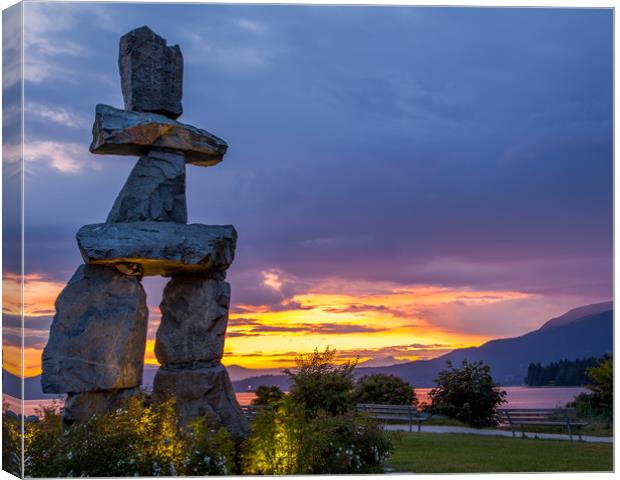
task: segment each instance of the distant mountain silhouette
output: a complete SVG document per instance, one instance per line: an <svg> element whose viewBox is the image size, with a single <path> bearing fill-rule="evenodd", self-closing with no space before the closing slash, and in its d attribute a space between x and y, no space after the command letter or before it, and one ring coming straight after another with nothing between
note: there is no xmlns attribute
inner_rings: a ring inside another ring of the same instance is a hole
<svg viewBox="0 0 620 480"><path fill-rule="evenodd" d="M236 365L230 365L226 367L232 382L252 377L266 375L277 375L281 373L282 368L275 368L255 369L243 367ZM149 390L152 389L154 379L156 372L159 367L156 365L145 365L143 375L143 387Z"/></svg>
<svg viewBox="0 0 620 480"><path fill-rule="evenodd" d="M472 361L481 360L490 365L495 380L502 385L522 385L530 362L538 362L545 364L558 360L600 356L613 351L613 302L604 302L576 308L543 324L539 329L517 337L493 340L478 347L458 349L434 359L402 363L388 366L366 367L361 363L355 370L357 376L373 373L389 373L403 378L416 387L433 387L436 376L449 359L457 366L465 359ZM253 369L232 365L227 367L236 392L246 392L262 385L276 385L284 390L288 390L288 376L275 374L281 369ZM41 389L40 376L25 378L24 387L26 399L55 398L59 395L44 394ZM19 396L20 387L19 378L3 370L3 392L13 396ZM151 388L157 366L145 365L143 382L144 388Z"/></svg>
<svg viewBox="0 0 620 480"><path fill-rule="evenodd" d="M240 393L257 390L255 389L259 386L264 385L270 386L274 385L279 387L282 391L288 391L289 387L289 377L286 375L261 375L231 382L236 393Z"/></svg>
<svg viewBox="0 0 620 480"><path fill-rule="evenodd" d="M613 350L613 309L608 309L595 314L578 317L570 312L547 323L537 330L518 337L490 341L478 347L458 349L431 360L413 362L368 370L375 372L391 373L401 377L419 387L433 386L434 380L441 369L445 367L447 359L458 365L465 359L472 361L481 360L490 365L495 380L502 385L522 385L530 362L540 362L544 364L562 359L571 359L600 356ZM363 368L358 373L373 373ZM588 306L581 311L590 311Z"/></svg>
<svg viewBox="0 0 620 480"><path fill-rule="evenodd" d="M404 363L408 363L407 360L400 360L392 356L381 356L383 357L372 358L368 360L358 363L357 366L358 368L365 367L381 367Z"/></svg>
<svg viewBox="0 0 620 480"><path fill-rule="evenodd" d="M251 377L260 376L274 376L281 375L283 368L271 368L257 369L242 367L238 365L227 365L226 368L230 377L231 381L243 380Z"/></svg>
<svg viewBox="0 0 620 480"><path fill-rule="evenodd" d="M417 387L432 387L439 371L445 367L447 360L451 360L457 366L465 359L472 361L481 360L490 365L495 380L502 385L523 385L529 364L534 361L544 364L562 359L573 359L593 356L598 357L613 350L613 302L606 302L577 308L547 322L539 329L518 337L493 340L478 347L458 349L434 359L396 364L390 366L366 368L360 365L355 371L357 376L373 373L385 373L397 375ZM276 384L285 390L288 386L287 376L263 377L258 376L232 383L237 392L242 392L262 384Z"/></svg>
<svg viewBox="0 0 620 480"><path fill-rule="evenodd" d="M573 309L558 317L552 319L545 323L540 329L543 329L566 324L571 323L582 318L590 316L607 311L613 310L613 301L603 302L584 306Z"/></svg>
<svg viewBox="0 0 620 480"><path fill-rule="evenodd" d="M49 394L43 393L41 385L41 376L37 374L37 376L25 378L24 385L24 399L31 399L58 398L60 394ZM2 382L3 394L8 394L18 399L21 395L21 386L19 377L12 374L5 370L2 370Z"/></svg>

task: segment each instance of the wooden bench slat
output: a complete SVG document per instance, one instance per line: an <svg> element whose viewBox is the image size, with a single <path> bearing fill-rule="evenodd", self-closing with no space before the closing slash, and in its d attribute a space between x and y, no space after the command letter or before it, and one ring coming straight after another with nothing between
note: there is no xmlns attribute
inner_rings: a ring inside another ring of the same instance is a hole
<svg viewBox="0 0 620 480"><path fill-rule="evenodd" d="M383 421L399 421L406 422L409 426L409 431L412 431L413 422L418 424L418 431L421 431L421 423L429 418L429 416L418 412L416 407L413 405L398 405L376 404L357 404L357 410L376 420Z"/></svg>
<svg viewBox="0 0 620 480"><path fill-rule="evenodd" d="M521 426L521 432L524 437L525 433L523 429L525 425L533 425L562 427L566 427L567 432L571 441L573 438L573 433L570 427L576 427L579 438L581 440L581 427L587 425L587 422L579 421L576 412L575 408L558 408L554 409L499 409L498 412L502 425L509 425L515 437L515 426Z"/></svg>

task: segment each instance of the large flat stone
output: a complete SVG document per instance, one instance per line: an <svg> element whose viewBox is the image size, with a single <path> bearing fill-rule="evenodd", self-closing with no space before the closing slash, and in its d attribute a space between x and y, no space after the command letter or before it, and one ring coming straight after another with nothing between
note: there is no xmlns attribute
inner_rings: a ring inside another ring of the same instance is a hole
<svg viewBox="0 0 620 480"><path fill-rule="evenodd" d="M155 352L158 362L164 366L185 367L194 367L204 362L218 361L222 358L230 301L230 285L225 281L198 276L184 275L172 278L165 287L160 305L161 321L156 335Z"/></svg>
<svg viewBox="0 0 620 480"><path fill-rule="evenodd" d="M156 112L176 119L182 113L183 59L179 46L167 46L166 40L156 34L146 26L131 31L121 37L119 44L119 67L121 79L121 87L126 109L144 112Z"/></svg>
<svg viewBox="0 0 620 480"><path fill-rule="evenodd" d="M191 369L177 369L159 368L154 378L153 395L154 400L164 400L174 395L176 402L176 408L182 422L187 423L200 417L206 417L212 424L223 426L228 429L232 436L237 438L247 436L249 432L249 426L239 406L226 369L220 363L210 367Z"/></svg>
<svg viewBox="0 0 620 480"><path fill-rule="evenodd" d="M182 154L152 150L139 159L118 196L107 218L107 222L128 222L155 221L187 223L187 210L185 190L185 160Z"/></svg>
<svg viewBox="0 0 620 480"><path fill-rule="evenodd" d="M45 393L71 393L136 387L141 384L146 340L148 316L145 291L137 279L119 273L113 269L94 265L81 265L56 300L56 312L50 330L50 337L42 356L42 386Z"/></svg>
<svg viewBox="0 0 620 480"><path fill-rule="evenodd" d="M133 223L106 223L86 225L78 231L76 240L85 263L116 266L123 273L139 275L157 275L170 276L178 274L192 274L224 272L231 264L234 258L237 234L233 226L211 226L196 224L184 224L161 222L137 222Z"/></svg>
<svg viewBox="0 0 620 480"><path fill-rule="evenodd" d="M96 113L93 129L93 138L90 148L91 153L140 156L145 155L153 148L166 149L185 154L186 163L202 166L211 166L221 162L228 146L225 141L204 130L172 120L162 115L151 113L142 113L119 109L106 105L99 104L96 108Z"/></svg>

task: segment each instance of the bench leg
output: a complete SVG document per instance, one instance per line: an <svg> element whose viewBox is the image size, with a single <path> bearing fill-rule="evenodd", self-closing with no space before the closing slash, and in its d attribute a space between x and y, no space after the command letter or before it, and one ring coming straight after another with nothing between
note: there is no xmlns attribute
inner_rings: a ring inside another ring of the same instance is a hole
<svg viewBox="0 0 620 480"><path fill-rule="evenodd" d="M572 432L570 427L570 423L567 423L567 430L570 442L571 441L573 440Z"/></svg>
<svg viewBox="0 0 620 480"><path fill-rule="evenodd" d="M521 424L521 428L522 438L526 438L524 430L524 424Z"/></svg>
<svg viewBox="0 0 620 480"><path fill-rule="evenodd" d="M420 421L418 421L418 433L422 432L421 431L421 426L422 422Z"/></svg>

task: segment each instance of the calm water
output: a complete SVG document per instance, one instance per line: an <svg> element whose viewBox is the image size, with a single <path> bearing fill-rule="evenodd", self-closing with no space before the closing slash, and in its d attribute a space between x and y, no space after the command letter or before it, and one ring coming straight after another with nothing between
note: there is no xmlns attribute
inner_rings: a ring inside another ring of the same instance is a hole
<svg viewBox="0 0 620 480"><path fill-rule="evenodd" d="M525 387L517 386L515 387L502 387L507 393L507 403L502 406L504 408L552 408L564 406L568 402L572 400L578 394L586 391L586 389L579 387ZM49 405L53 402L50 400L25 400L24 405L25 415L36 415L35 410L44 405ZM254 393L237 393L237 399L241 405L248 405L254 397ZM8 402L11 410L19 412L19 400L7 395L3 395L3 402ZM422 402L427 401L427 395L431 388L421 388L416 390L417 399Z"/></svg>

